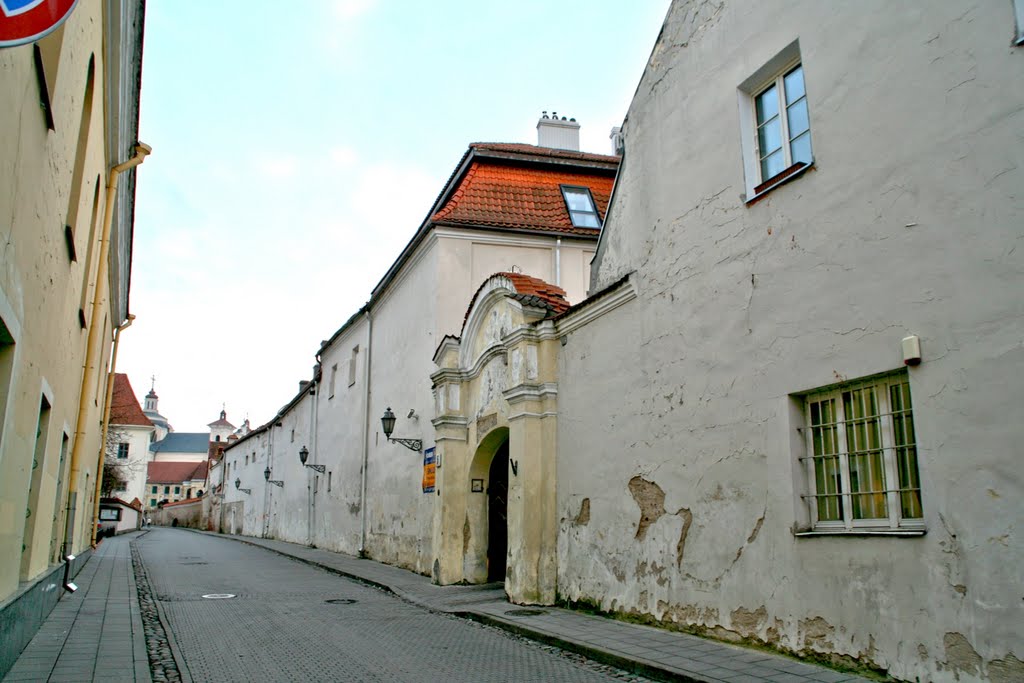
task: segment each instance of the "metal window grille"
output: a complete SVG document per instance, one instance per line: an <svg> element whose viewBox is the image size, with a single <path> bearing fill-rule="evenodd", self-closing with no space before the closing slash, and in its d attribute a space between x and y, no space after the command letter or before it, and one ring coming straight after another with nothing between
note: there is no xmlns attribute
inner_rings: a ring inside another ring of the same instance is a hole
<svg viewBox="0 0 1024 683"><path fill-rule="evenodd" d="M814 393L806 397L807 426L802 430L806 441L806 455L801 458L806 470L809 491L804 496L815 529L852 530L863 528L890 528L921 527L923 523L918 457L909 384L905 372L897 375Z"/></svg>

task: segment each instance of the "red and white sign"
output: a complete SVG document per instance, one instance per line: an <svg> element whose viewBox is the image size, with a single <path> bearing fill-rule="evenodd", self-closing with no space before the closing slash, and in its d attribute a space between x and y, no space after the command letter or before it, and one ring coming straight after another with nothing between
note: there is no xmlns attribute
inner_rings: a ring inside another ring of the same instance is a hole
<svg viewBox="0 0 1024 683"><path fill-rule="evenodd" d="M0 47L11 47L34 42L45 36L57 28L68 17L78 0L0 0Z"/></svg>

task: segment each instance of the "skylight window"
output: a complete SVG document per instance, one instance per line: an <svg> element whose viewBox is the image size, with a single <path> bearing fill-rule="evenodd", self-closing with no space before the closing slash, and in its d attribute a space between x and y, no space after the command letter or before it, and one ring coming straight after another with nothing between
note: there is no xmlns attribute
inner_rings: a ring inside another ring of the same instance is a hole
<svg viewBox="0 0 1024 683"><path fill-rule="evenodd" d="M561 186L562 192L574 227L601 228L601 222L589 189L584 187Z"/></svg>

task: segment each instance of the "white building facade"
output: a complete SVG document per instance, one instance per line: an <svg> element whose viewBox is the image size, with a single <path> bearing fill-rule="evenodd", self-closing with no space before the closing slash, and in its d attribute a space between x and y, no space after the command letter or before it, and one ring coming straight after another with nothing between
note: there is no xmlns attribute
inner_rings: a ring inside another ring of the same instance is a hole
<svg viewBox="0 0 1024 683"><path fill-rule="evenodd" d="M224 501L211 514L224 528L358 554L428 574L434 571L433 524L436 491L424 489L424 451L433 448L432 355L444 336L460 331L472 293L491 274L514 269L561 285L571 302L584 299L590 277L589 265L618 164L617 157L517 144L475 144L467 151L428 216L363 307L320 347L315 377L270 421L226 448L222 471ZM398 417L393 436L421 441L419 452L389 441L381 431L381 417L389 407ZM492 199L498 192L530 201L501 203ZM299 460L302 449L308 453L305 465ZM536 208L509 210L509 205Z"/></svg>
<svg viewBox="0 0 1024 683"><path fill-rule="evenodd" d="M1019 446L1024 435L1014 408L1024 403L1024 335L1024 214L1020 188L1024 186L1024 53L1015 45L1013 3L827 3L796 1L738 5L674 1L623 126L626 151L593 269L594 291L624 279L636 298L566 335L559 359L558 590L560 597L728 639L743 640L884 671L901 680L1024 680L1021 523L1024 515Z"/></svg>

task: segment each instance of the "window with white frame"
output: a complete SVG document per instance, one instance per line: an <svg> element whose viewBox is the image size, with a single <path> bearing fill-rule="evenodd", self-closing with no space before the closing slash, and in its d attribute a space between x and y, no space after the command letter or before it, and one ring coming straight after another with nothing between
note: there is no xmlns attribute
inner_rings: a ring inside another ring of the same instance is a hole
<svg viewBox="0 0 1024 683"><path fill-rule="evenodd" d="M806 448L801 460L808 484L804 497L813 530L841 532L878 530L923 529L923 520L918 457L908 373L904 372L810 393L804 397L805 426L801 431L805 438Z"/></svg>
<svg viewBox="0 0 1024 683"><path fill-rule="evenodd" d="M754 96L757 133L756 137L758 161L761 183L767 182L798 163L808 164L812 161L809 117L802 65L798 64L785 73L780 75L769 85Z"/></svg>
<svg viewBox="0 0 1024 683"><path fill-rule="evenodd" d="M120 459L127 459L129 456L129 444L125 442L120 442L122 443L118 443L117 458Z"/></svg>
<svg viewBox="0 0 1024 683"><path fill-rule="evenodd" d="M782 50L739 85L737 94L741 128L740 135L745 180L746 200L750 201L790 178L796 177L813 163L810 127L810 117L804 77L804 68L797 40Z"/></svg>

